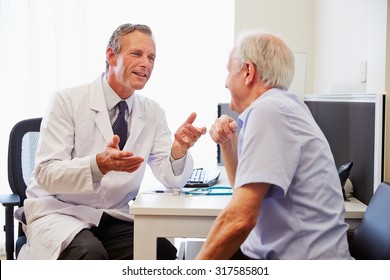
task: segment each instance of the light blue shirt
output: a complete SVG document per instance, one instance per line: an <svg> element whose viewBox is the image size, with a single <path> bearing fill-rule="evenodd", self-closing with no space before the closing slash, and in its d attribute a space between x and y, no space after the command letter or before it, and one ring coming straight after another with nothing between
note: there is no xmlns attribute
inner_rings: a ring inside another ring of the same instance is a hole
<svg viewBox="0 0 390 280"><path fill-rule="evenodd" d="M238 123L240 130L238 145L238 164L235 185L235 189L249 183L264 182L272 185L262 204L256 227L252 231L241 247L242 251L249 257L256 259L350 259L346 235L348 227L344 219L344 203L340 183L335 164L328 142L320 129L315 122L306 106L297 96L278 89L271 89L254 101L239 117Z"/></svg>

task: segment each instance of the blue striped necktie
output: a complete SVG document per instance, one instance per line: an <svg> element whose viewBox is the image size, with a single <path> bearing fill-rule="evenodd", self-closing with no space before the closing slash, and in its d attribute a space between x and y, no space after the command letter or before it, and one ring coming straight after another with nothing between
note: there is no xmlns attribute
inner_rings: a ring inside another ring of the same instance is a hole
<svg viewBox="0 0 390 280"><path fill-rule="evenodd" d="M122 150L127 139L128 131L128 124L125 118L125 113L128 108L127 103L124 101L120 101L117 105L119 109L119 113L117 118L113 124L112 129L113 127L113 133L119 136L120 138L119 148Z"/></svg>

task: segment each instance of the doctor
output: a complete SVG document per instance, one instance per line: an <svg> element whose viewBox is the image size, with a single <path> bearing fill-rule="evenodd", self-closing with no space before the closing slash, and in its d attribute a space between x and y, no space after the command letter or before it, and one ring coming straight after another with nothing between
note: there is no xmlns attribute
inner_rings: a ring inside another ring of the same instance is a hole
<svg viewBox="0 0 390 280"><path fill-rule="evenodd" d="M26 221L24 228L28 242L22 247L18 259L133 259L133 220L129 213L129 202L137 196L147 163L150 167L157 179L168 188L182 188L193 169L193 160L188 150L206 131L205 127L199 128L192 126L197 114L192 113L176 132L173 143L163 109L154 101L134 92L143 88L151 76L156 55L156 47L150 27L143 25L123 24L116 29L110 38L106 51L106 72L91 83L61 91L55 94L46 114L43 119L37 153L35 175L27 189L27 198L24 203L24 210ZM127 124L127 140L114 135L112 126L119 112L118 101L125 101L127 106L124 113ZM177 250L167 239L158 238L157 255L159 259L175 259ZM121 150L122 141L125 146Z"/></svg>

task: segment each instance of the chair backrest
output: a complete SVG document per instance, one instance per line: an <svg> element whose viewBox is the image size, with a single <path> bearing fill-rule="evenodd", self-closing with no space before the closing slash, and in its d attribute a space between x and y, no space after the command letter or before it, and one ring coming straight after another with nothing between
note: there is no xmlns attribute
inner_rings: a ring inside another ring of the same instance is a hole
<svg viewBox="0 0 390 280"><path fill-rule="evenodd" d="M20 206L23 206L23 203L26 197L25 191L27 186L28 181L34 169L35 161L35 154L37 147L41 122L43 118L33 118L20 121L13 128L10 133L8 153L8 178L11 190L15 194L19 195L20 199Z"/></svg>
<svg viewBox="0 0 390 280"><path fill-rule="evenodd" d="M359 226L354 231L352 237L350 250L353 257L357 259L371 260L370 259L390 260L390 186L387 182L382 182L377 189L369 203L363 218Z"/></svg>

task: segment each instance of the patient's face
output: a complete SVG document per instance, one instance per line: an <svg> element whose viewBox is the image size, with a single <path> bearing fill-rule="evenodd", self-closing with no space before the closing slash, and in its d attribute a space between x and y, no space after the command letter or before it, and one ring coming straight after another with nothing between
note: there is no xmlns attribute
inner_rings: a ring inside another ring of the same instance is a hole
<svg viewBox="0 0 390 280"><path fill-rule="evenodd" d="M237 58L235 53L235 49L233 49L230 54L227 66L228 74L226 80L225 87L230 90L231 98L230 109L239 113L243 112L242 111L242 104L244 100L245 86L244 81L245 83L245 73L244 69L240 64Z"/></svg>

